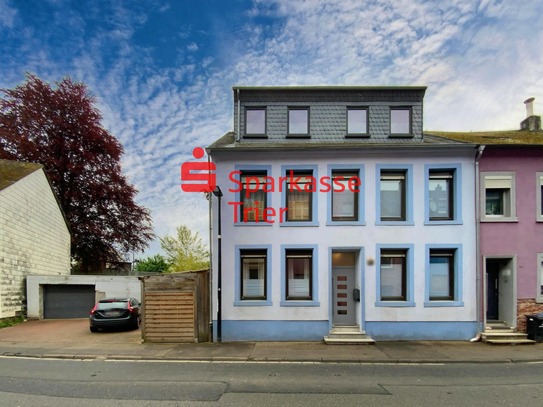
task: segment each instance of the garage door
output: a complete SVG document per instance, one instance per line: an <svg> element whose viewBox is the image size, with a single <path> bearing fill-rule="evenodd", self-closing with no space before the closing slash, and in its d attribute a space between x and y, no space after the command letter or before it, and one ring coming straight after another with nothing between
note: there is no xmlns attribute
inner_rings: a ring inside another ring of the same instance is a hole
<svg viewBox="0 0 543 407"><path fill-rule="evenodd" d="M75 318L85 318L89 316L89 312L93 307L95 303L95 285L43 285L44 317L46 319Z"/></svg>

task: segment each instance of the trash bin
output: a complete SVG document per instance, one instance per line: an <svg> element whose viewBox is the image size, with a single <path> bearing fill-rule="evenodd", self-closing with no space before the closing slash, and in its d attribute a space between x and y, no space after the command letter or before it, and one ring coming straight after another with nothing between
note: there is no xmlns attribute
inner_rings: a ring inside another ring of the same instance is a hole
<svg viewBox="0 0 543 407"><path fill-rule="evenodd" d="M533 340L537 342L543 342L543 313L532 315L526 315L527 323L527 338Z"/></svg>

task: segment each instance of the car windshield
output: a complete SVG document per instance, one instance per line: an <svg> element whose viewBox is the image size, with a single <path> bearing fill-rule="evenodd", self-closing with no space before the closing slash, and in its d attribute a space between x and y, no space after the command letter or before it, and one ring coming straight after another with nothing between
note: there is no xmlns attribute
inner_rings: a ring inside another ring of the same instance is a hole
<svg viewBox="0 0 543 407"><path fill-rule="evenodd" d="M98 310L105 310L123 308L123 309L127 307L127 302L125 301L117 301L113 302L100 302L97 307Z"/></svg>

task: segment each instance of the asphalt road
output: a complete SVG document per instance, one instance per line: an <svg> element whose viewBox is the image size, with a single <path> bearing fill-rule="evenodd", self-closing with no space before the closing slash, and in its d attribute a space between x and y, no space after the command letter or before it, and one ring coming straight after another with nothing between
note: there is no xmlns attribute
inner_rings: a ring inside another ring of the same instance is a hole
<svg viewBox="0 0 543 407"><path fill-rule="evenodd" d="M0 358L0 403L2 407L21 406L135 406L329 406L339 405L390 406L497 406L543 406L543 363L414 365L337 364L299 363L155 362L86 361L9 358Z"/></svg>

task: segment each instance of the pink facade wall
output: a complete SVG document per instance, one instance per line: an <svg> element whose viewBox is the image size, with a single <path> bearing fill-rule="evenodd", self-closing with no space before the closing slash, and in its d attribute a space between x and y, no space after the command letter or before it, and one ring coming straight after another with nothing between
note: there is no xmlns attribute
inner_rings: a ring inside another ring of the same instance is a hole
<svg viewBox="0 0 543 407"><path fill-rule="evenodd" d="M516 175L516 194L515 199L518 222L482 222L480 232L481 256L496 256L500 255L517 256L517 295L519 299L535 297L537 288L537 253L543 253L543 222L536 222L536 172L543 172L543 148L537 147L512 148L508 147L487 147L480 161L480 171L513 171Z"/></svg>

